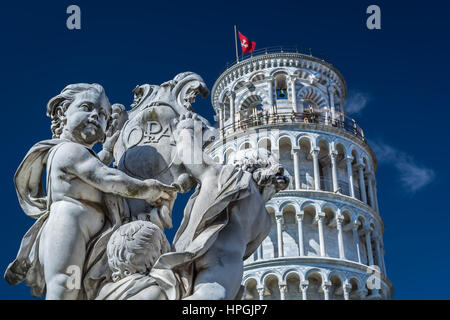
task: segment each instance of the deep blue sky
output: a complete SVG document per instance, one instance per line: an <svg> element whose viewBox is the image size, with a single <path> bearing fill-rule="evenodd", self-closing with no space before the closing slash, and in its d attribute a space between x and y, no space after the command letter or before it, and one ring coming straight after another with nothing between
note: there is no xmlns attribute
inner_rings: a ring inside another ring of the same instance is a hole
<svg viewBox="0 0 450 320"><path fill-rule="evenodd" d="M128 106L132 101L132 88L141 83L159 84L184 71L198 72L211 88L227 62L235 59L233 25L257 44L257 48L279 45L298 45L326 55L345 77L349 90L349 102L362 102L358 105L348 104L380 159L377 176L380 211L385 224L386 268L395 289L394 299L448 299L450 282L449 232L450 220L447 198L449 194L449 102L449 6L443 1L416 2L412 1L211 1L73 1L1 1L0 8L0 87L3 120L2 177L1 187L3 214L0 236L0 269L2 273L16 255L21 238L33 221L22 212L17 200L13 183L14 172L29 148L37 141L50 138L50 121L45 115L46 102L68 84L78 82L98 82L104 86L111 102L119 102ZM12 288L0 278L0 299L30 299L29 289L24 284ZM80 5L82 13L82 30L71 31L66 28L66 7L72 4ZM382 29L374 31L366 29L366 9L371 3L381 6ZM212 121L212 107L209 99L195 103L196 110Z"/></svg>

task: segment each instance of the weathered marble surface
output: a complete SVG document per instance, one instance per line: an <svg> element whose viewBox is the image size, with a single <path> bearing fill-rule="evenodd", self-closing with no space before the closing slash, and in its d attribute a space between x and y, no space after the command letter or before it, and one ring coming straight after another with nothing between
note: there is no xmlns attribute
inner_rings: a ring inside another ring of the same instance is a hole
<svg viewBox="0 0 450 320"><path fill-rule="evenodd" d="M187 71L158 86L148 84L136 87L134 101L128 113L122 105L115 104L111 106L102 87L96 84L76 84L68 86L48 103L47 112L52 121L53 139L40 142L31 148L16 172L15 182L20 204L25 213L38 220L24 236L17 258L6 270L5 279L12 285L25 280L31 287L34 296L46 295L48 299L231 299L239 297L243 260L253 252L269 232L270 220L263 204L277 192L286 187L288 180L274 158L265 150L251 150L238 154L232 165L221 165L214 162L203 150L218 133L205 119L193 112L192 104L199 93L206 97L209 92L201 76ZM170 248L163 230L172 227L172 210L177 192L186 192L196 187L196 191L187 204L182 223ZM97 155L91 150L96 143L103 144L103 150ZM41 179L44 169L47 173L47 190L43 189ZM114 157L114 168L108 167Z"/></svg>

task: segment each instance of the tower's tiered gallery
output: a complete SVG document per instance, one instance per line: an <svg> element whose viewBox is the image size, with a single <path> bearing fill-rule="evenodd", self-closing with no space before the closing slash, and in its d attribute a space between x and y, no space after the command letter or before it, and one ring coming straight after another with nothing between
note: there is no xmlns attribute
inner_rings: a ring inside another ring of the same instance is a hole
<svg viewBox="0 0 450 320"><path fill-rule="evenodd" d="M354 120L346 116L344 106L347 90L344 78L334 66L309 54L303 54L292 48L275 48L256 51L245 59L231 66L220 75L212 90L212 102L220 125L221 139L209 148L210 155L218 162L227 163L238 150L258 147L267 148L278 158L290 180L289 188L280 192L267 203L267 209L272 218L271 232L258 249L244 264L244 299L347 299L390 299L394 290L386 275L383 240L384 225L379 213L375 175L377 164L375 155L368 145L363 131Z"/></svg>

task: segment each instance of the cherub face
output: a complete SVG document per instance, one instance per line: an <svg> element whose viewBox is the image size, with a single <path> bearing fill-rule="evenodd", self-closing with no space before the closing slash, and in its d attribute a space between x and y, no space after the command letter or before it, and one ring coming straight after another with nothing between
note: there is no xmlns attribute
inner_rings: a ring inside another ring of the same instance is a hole
<svg viewBox="0 0 450 320"><path fill-rule="evenodd" d="M104 94L99 93L95 90L89 90L78 93L68 108L65 113L67 122L64 128L64 136L74 141L90 147L100 142L104 139L108 120L111 113L111 107L107 98Z"/></svg>

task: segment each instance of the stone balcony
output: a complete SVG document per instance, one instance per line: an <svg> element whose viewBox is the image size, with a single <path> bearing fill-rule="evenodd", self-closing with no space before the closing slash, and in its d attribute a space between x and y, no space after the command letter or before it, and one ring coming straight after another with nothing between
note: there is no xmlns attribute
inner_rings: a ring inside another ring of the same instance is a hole
<svg viewBox="0 0 450 320"><path fill-rule="evenodd" d="M366 141L363 130L359 126L354 119L340 113L332 116L330 111L326 110L320 113L302 112L276 112L278 113L261 112L242 119L237 120L234 124L227 121L221 131L222 136L232 133L236 133L245 131L252 127L290 124L315 125L320 125L341 130L357 138L361 141L365 143Z"/></svg>

